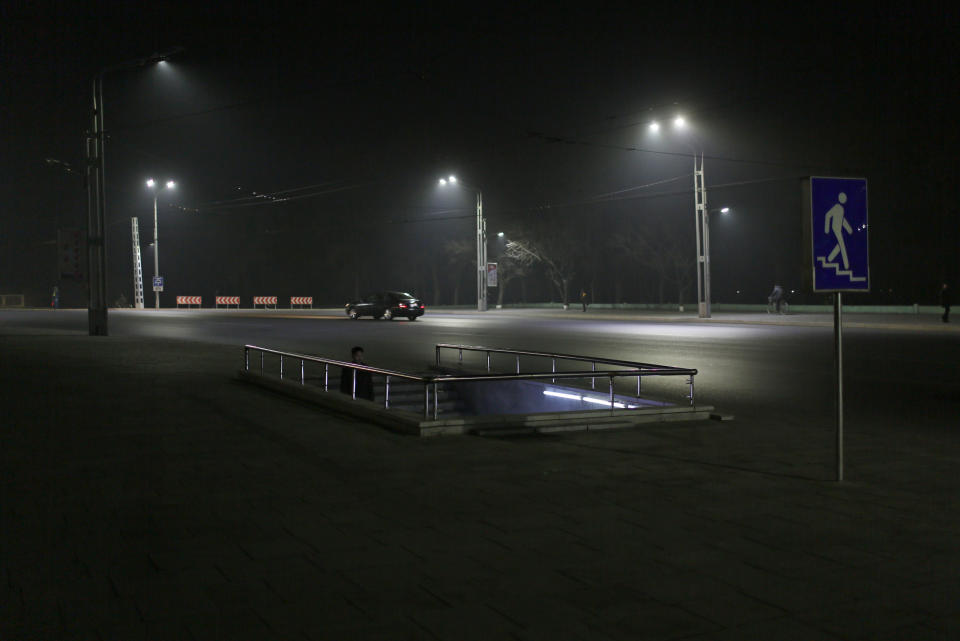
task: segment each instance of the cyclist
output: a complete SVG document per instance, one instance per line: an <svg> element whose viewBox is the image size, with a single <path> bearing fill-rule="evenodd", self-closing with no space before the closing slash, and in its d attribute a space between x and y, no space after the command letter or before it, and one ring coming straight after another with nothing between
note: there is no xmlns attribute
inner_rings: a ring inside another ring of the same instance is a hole
<svg viewBox="0 0 960 641"><path fill-rule="evenodd" d="M775 309L777 313L781 313L781 303L784 302L784 291L780 284L775 284L772 292L768 297L768 313L771 313L771 310Z"/></svg>

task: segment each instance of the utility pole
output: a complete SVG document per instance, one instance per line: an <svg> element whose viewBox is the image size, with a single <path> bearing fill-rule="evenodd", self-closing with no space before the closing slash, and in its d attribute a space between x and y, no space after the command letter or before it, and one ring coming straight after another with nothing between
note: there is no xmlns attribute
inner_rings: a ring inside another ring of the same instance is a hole
<svg viewBox="0 0 960 641"><path fill-rule="evenodd" d="M105 193L105 162L104 153L106 140L104 122L103 79L106 74L120 70L136 68L159 62L180 51L182 47L177 47L167 52L120 63L103 68L94 77L92 83L92 122L86 138L86 161L88 244L88 328L90 336L108 336L108 318L106 296L105 216L106 212Z"/></svg>
<svg viewBox="0 0 960 641"><path fill-rule="evenodd" d="M487 311L488 307L487 302L487 253L486 230L486 222L483 216L482 199L482 192L477 188L477 254L478 274L477 287L478 311Z"/></svg>
<svg viewBox="0 0 960 641"><path fill-rule="evenodd" d="M707 197L704 174L704 155L702 151L699 156L694 152L694 170L695 216L697 251L697 279L698 315L702 318L711 318L710 261L709 225L707 203Z"/></svg>
<svg viewBox="0 0 960 641"><path fill-rule="evenodd" d="M132 216L131 223L133 254L134 299L134 309L144 309L144 304L142 272L141 251L139 239L138 219Z"/></svg>

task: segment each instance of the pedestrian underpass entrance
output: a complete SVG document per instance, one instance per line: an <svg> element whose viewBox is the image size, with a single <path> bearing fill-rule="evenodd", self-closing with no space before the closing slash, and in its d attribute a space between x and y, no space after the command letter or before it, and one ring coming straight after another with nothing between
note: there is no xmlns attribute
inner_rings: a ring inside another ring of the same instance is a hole
<svg viewBox="0 0 960 641"><path fill-rule="evenodd" d="M445 434L541 433L619 428L645 423L709 418L714 407L696 404L694 394L695 369L578 355L442 343L436 345L434 363L423 372L401 371L251 345L244 345L244 364L238 375L243 380L338 411L362 417L395 430L423 436ZM678 380L677 393L672 399L659 384L656 397L646 392L644 379ZM369 377L373 380L374 400L357 398L357 377ZM342 376L348 393L339 392Z"/></svg>

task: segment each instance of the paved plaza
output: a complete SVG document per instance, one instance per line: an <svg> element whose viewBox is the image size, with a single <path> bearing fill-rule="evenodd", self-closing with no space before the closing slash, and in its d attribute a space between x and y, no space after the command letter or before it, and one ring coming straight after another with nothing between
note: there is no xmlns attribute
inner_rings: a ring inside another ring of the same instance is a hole
<svg viewBox="0 0 960 641"><path fill-rule="evenodd" d="M833 434L790 416L654 425L628 431L517 438L454 437L419 439L325 412L235 380L243 352L239 348L156 338L89 338L75 332L18 332L0 335L0 639L235 639L522 640L687 639L691 640L960 639L960 438L953 429L915 434L906 426L868 434L852 426L847 439L848 481L833 483Z"/></svg>

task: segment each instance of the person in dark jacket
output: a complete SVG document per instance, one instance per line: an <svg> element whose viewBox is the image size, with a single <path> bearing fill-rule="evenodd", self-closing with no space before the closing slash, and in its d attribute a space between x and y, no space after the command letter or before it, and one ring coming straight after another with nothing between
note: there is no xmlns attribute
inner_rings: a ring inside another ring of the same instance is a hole
<svg viewBox="0 0 960 641"><path fill-rule="evenodd" d="M943 283L939 294L940 300L940 304L944 310L942 317L942 321L945 323L949 322L949 316L951 304L951 293L947 283Z"/></svg>
<svg viewBox="0 0 960 641"><path fill-rule="evenodd" d="M355 398L374 401L374 393L372 377L370 372L343 367L341 372L340 391L349 395L354 395L354 372L356 372L355 394ZM364 351L361 346L354 346L351 350L351 362L359 364L364 364L363 359Z"/></svg>

